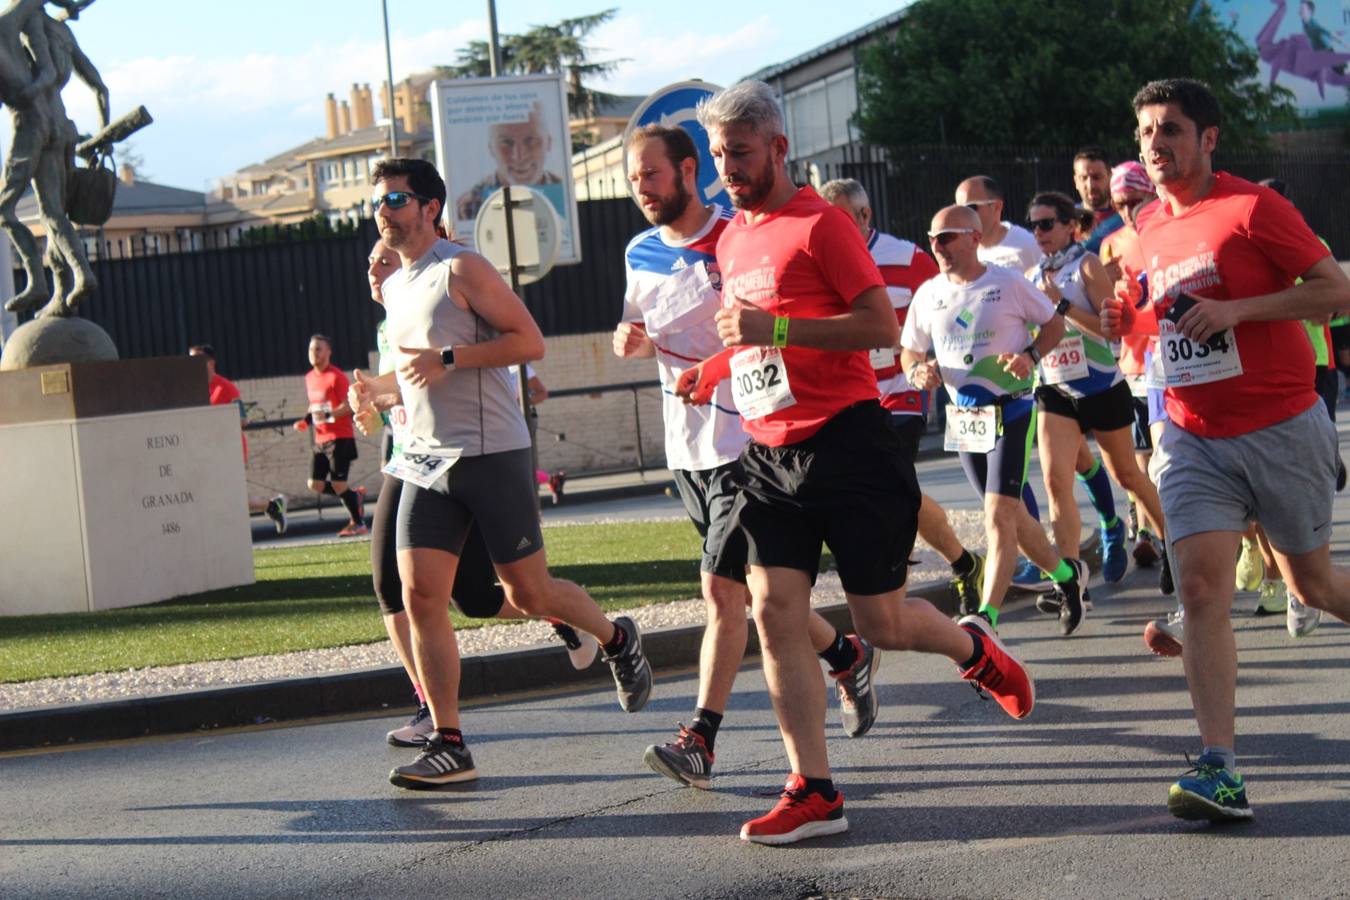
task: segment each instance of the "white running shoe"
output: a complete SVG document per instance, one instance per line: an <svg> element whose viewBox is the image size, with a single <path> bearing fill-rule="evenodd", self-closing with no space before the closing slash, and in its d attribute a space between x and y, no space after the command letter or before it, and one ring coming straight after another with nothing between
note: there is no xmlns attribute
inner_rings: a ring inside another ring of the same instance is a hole
<svg viewBox="0 0 1350 900"><path fill-rule="evenodd" d="M1306 606L1294 594L1288 593L1288 604L1286 614L1286 623L1288 632L1293 638L1305 637L1311 634L1319 625L1322 611Z"/></svg>
<svg viewBox="0 0 1350 900"><path fill-rule="evenodd" d="M1181 656L1184 636L1184 611L1180 606L1164 619L1156 619L1149 622L1144 631L1144 641L1151 651L1160 656L1174 657Z"/></svg>
<svg viewBox="0 0 1350 900"><path fill-rule="evenodd" d="M561 622L552 622L552 626L556 635L566 646L571 664L576 670L583 670L591 666L595 661L599 653L599 642L593 635L575 630L571 626Z"/></svg>

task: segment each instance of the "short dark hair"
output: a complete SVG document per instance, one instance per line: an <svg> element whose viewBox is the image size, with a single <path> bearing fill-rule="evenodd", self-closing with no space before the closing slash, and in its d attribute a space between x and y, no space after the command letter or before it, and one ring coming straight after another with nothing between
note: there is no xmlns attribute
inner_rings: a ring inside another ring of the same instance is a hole
<svg viewBox="0 0 1350 900"><path fill-rule="evenodd" d="M1087 145L1080 148L1076 153L1073 159L1075 163L1080 160L1099 161L1110 167L1105 149L1097 145Z"/></svg>
<svg viewBox="0 0 1350 900"><path fill-rule="evenodd" d="M1284 197L1287 197L1287 185L1283 180L1275 177L1271 177L1262 180L1258 183L1262 186L1267 187Z"/></svg>
<svg viewBox="0 0 1350 900"><path fill-rule="evenodd" d="M209 344L191 345L188 349L189 355L200 355L215 361L216 355L213 347Z"/></svg>
<svg viewBox="0 0 1350 900"><path fill-rule="evenodd" d="M698 174L699 162L698 151L691 136L683 128L666 126L653 123L636 129L629 137L628 143L630 147L639 141L655 139L662 141L667 157L674 168L678 171L684 159L694 160L695 178Z"/></svg>
<svg viewBox="0 0 1350 900"><path fill-rule="evenodd" d="M445 209L447 192L445 183L433 164L425 160L413 158L396 158L382 159L375 164L371 176L371 183L375 184L388 177L405 177L413 192L440 202L440 212Z"/></svg>
<svg viewBox="0 0 1350 900"><path fill-rule="evenodd" d="M985 193L991 197L1000 200L1006 200L1004 192L1000 184L995 178L985 175L972 176L981 186Z"/></svg>
<svg viewBox="0 0 1350 900"><path fill-rule="evenodd" d="M333 342L331 338L324 334L320 333L315 333L311 335L310 341L321 341L327 345L331 351L333 347Z"/></svg>
<svg viewBox="0 0 1350 900"><path fill-rule="evenodd" d="M1076 217L1076 204L1067 194L1057 191L1038 192L1028 205L1028 217L1031 209L1036 206L1049 206L1055 209L1056 216L1062 223L1069 223L1074 221Z"/></svg>
<svg viewBox="0 0 1350 900"><path fill-rule="evenodd" d="M1136 116L1143 106L1172 103L1176 103L1185 116L1195 122L1198 135L1209 128L1221 126L1221 114L1218 100L1205 83L1193 79L1176 78L1150 81L1133 98L1133 106Z"/></svg>

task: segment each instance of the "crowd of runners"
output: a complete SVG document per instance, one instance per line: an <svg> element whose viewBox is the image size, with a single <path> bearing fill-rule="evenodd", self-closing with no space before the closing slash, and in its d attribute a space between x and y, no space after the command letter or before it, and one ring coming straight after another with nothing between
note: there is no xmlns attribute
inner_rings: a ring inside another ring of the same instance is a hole
<svg viewBox="0 0 1350 900"><path fill-rule="evenodd" d="M848 179L800 189L787 176L788 143L773 89L747 80L704 101L697 114L734 210L698 200L699 150L679 127L640 127L627 140L628 177L650 226L626 246L627 290L612 349L620 357L653 357L662 383L667 461L702 544L701 584L707 612L693 717L669 742L645 749L652 770L697 788L711 787L718 735L746 647L748 608L760 635L764 674L791 771L777 806L741 827L742 840L778 845L847 830L843 795L830 777L821 660L848 737L866 735L879 713L874 681L881 651L915 650L948 658L961 677L1020 721L1035 709L1034 678L998 637L1000 607L1013 584L1036 589L1048 627L1072 636L1093 610L1075 484L1082 484L1099 519L1103 580L1118 582L1133 562L1159 570L1159 615L1143 636L1155 653L1182 657L1200 734L1200 752L1166 796L1173 815L1218 821L1252 816L1234 754L1235 643L1230 619L1236 589L1257 593L1259 609L1284 614L1290 635L1311 634L1323 612L1350 620L1350 572L1330 564L1331 499L1345 477L1333 424L1337 384L1326 323L1350 306L1350 281L1279 189L1211 170L1222 127L1215 97L1197 81L1150 82L1134 98L1140 157L1112 167L1102 150L1085 147L1072 164L1078 195L1037 193L1019 226L996 180L976 173L953 187L953 203L932 215L927 249L875 229L865 187ZM488 261L448 239L440 226L447 188L433 166L418 159L386 159L373 170L379 239L369 258L371 297L385 306L379 372L356 373L345 397L324 397L368 434L387 429L385 477L371 531L374 586L390 637L419 700L418 714L387 741L418 750L389 780L410 789L473 780L478 772L459 723L459 655L448 606L469 616L548 619L579 668L601 657L611 668L622 710L641 710L654 684L637 626L627 616L609 620L581 586L552 577L546 564L528 432L512 367L543 357L545 341L526 308ZM985 550L964 546L916 476L914 461L938 392L945 392L945 441L983 502ZM904 591L910 555L918 536L949 562L960 611L956 620ZM856 633L842 633L810 609L823 547L832 552ZM1042 464L1050 537L1026 472L1034 451ZM1130 501L1116 509L1113 482Z"/></svg>

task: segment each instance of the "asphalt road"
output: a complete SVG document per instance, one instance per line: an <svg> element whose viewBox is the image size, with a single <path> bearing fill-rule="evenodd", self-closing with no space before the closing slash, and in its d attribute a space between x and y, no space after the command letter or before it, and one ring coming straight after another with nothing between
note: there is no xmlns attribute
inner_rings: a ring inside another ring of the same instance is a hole
<svg viewBox="0 0 1350 900"><path fill-rule="evenodd" d="M740 844L740 823L768 809L785 773L783 754L756 662L746 665L722 730L712 793L684 788L649 772L640 759L646 744L665 740L694 707L693 676L663 673L648 709L630 716L618 711L611 687L497 700L467 709L464 728L482 776L476 784L430 792L404 792L386 783L387 771L412 755L381 740L407 713L0 755L0 897L256 897L461 895L504 897L1217 897L1322 897L1350 895L1350 629L1335 622L1299 642L1287 637L1281 620L1234 612L1241 657L1239 766L1248 780L1256 821L1222 828L1177 821L1165 813L1166 788L1198 748L1179 661L1151 657L1140 640L1145 621L1167 610L1149 570L1095 591L1096 608L1079 634L1066 640L1028 604L1008 611L1000 631L1037 677L1037 707L1028 721L1014 722L959 681L948 661L914 654L885 653L878 678L882 715L868 737L846 740L829 710L832 764L846 798L850 832L780 850ZM1350 565L1350 499L1338 499L1333 553ZM954 486L960 482L948 462L931 467Z"/></svg>

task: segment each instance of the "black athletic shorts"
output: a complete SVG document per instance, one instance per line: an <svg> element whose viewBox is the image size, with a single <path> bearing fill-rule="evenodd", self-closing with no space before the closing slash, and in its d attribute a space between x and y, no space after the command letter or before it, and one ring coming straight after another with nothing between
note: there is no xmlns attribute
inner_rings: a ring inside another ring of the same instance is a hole
<svg viewBox="0 0 1350 900"><path fill-rule="evenodd" d="M344 482L348 480L350 464L358 458L357 446L354 438L338 438L323 444L316 444L312 459L310 479L314 481L329 481Z"/></svg>
<svg viewBox="0 0 1350 900"><path fill-rule="evenodd" d="M473 524L480 528L491 560L499 565L517 561L543 549L531 448L460 458L429 490L405 482L397 517L397 549L436 549L461 555Z"/></svg>
<svg viewBox="0 0 1350 900"><path fill-rule="evenodd" d="M985 453L960 452L958 456L968 480L982 500L988 493L1015 498L1023 498L1032 443L1035 433L1036 411L1033 407L1023 415L1010 421L1003 418L1000 409L999 428L993 449Z"/></svg>
<svg viewBox="0 0 1350 900"><path fill-rule="evenodd" d="M926 419L922 416L910 414L901 414L889 413L890 423L900 440L904 457L912 466L916 462L922 436L926 433L927 425Z"/></svg>
<svg viewBox="0 0 1350 900"><path fill-rule="evenodd" d="M1035 395L1039 409L1045 413L1058 415L1077 421L1083 434L1092 431L1112 431L1133 426L1134 420L1134 408L1132 395L1126 382L1122 381L1105 390L1085 398L1072 398L1051 386L1041 386L1036 389Z"/></svg>
<svg viewBox="0 0 1350 900"><path fill-rule="evenodd" d="M736 494L736 478L739 471L739 460L721 466L706 470L673 470L673 477L687 512L703 540L701 571L729 578L745 583L746 561L743 544L739 545L739 552L730 551L719 557Z"/></svg>
<svg viewBox="0 0 1350 900"><path fill-rule="evenodd" d="M377 601L383 614L388 615L403 612L402 585L397 566L396 527L403 481L385 474L370 530L372 575ZM496 581L496 574L480 531L476 526L471 526L460 556L452 589L451 602L462 614L474 618L494 618L504 605L504 590Z"/></svg>
<svg viewBox="0 0 1350 900"><path fill-rule="evenodd" d="M812 436L795 444L775 448L751 441L741 455L740 487L719 557L740 551L741 540L751 566L792 568L807 573L814 585L824 544L832 551L844 590L852 595L873 596L900 589L906 581L909 557L915 541L921 497L913 465L908 460L886 412L877 401L863 401L840 412Z"/></svg>

